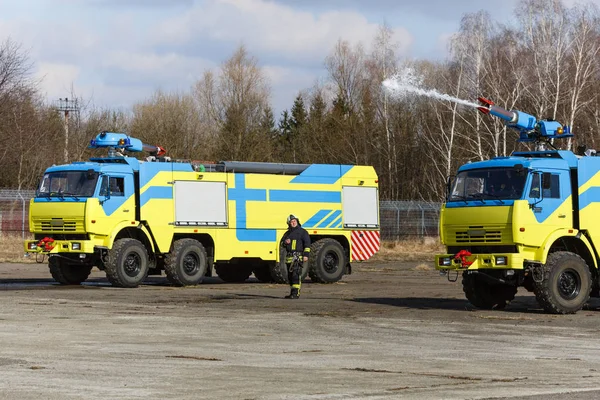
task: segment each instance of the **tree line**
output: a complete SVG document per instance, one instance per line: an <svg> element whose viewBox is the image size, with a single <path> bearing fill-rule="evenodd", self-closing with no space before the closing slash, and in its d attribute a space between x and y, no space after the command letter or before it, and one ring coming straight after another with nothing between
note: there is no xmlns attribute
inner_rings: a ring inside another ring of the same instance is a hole
<svg viewBox="0 0 600 400"><path fill-rule="evenodd" d="M361 44L352 45L341 37L325 59L326 80L299 91L291 107L276 116L271 105L269 81L258 60L242 45L217 69L205 71L188 91L171 93L159 91L126 110L99 108L79 98L80 112L71 115L66 138L63 116L42 98L38 83L30 76L33 66L18 42L7 38L0 47L0 188L34 189L45 168L53 164L87 159L93 154L87 147L89 140L102 130L124 132L145 142L165 146L170 156L177 159L309 163L333 163L374 165L380 178L380 198L386 199L439 201L444 198L446 181L462 163L511 154L517 147L517 133L507 129L502 122L455 103L414 96L391 97L381 83L409 67L421 76L425 86L462 99L490 98L503 108L521 110L541 118L552 118L572 127L575 138L555 145L570 149L584 145L593 149L597 144L600 121L599 92L600 13L592 3L568 7L560 0L522 0L515 9L515 20L509 25L499 23L484 11L463 15L458 32L449 40L449 56L441 61L400 59L390 26L381 25L368 50Z"/></svg>

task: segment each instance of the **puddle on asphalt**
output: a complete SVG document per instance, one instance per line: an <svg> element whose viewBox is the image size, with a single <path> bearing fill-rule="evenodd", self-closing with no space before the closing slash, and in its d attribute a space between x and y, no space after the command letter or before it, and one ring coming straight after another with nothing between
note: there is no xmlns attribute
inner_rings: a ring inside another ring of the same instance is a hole
<svg viewBox="0 0 600 400"><path fill-rule="evenodd" d="M53 280L0 280L0 291L3 289L7 289L11 290L18 289L51 288L62 289L68 289L88 287L109 287L111 286L109 282L101 282L103 281L95 282L86 282L80 285L61 285Z"/></svg>
<svg viewBox="0 0 600 400"><path fill-rule="evenodd" d="M0 282L0 289L7 289L24 288L47 287L53 286L56 282L46 281L25 282L21 281L14 281L12 282Z"/></svg>
<svg viewBox="0 0 600 400"><path fill-rule="evenodd" d="M114 287L106 280L95 280L87 281L79 285L61 285L54 280L44 279L15 279L9 280L5 279L0 281L0 290L30 289L43 288L64 290L65 289L91 288ZM139 287L147 286L151 286L155 287L160 286L169 286L166 280L155 280L146 281Z"/></svg>

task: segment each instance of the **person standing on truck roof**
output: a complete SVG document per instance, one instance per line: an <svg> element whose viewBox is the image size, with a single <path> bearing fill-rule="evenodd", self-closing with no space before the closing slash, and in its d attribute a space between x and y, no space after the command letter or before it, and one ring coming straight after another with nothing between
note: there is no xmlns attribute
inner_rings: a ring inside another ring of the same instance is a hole
<svg viewBox="0 0 600 400"><path fill-rule="evenodd" d="M300 294L301 280L303 264L308 261L308 257L310 253L310 238L308 233L301 225L297 217L292 214L287 218L288 230L284 234L282 240L282 245L286 247L286 263L288 270L288 279L290 284L291 290L289 295L284 297L291 299L298 299Z"/></svg>

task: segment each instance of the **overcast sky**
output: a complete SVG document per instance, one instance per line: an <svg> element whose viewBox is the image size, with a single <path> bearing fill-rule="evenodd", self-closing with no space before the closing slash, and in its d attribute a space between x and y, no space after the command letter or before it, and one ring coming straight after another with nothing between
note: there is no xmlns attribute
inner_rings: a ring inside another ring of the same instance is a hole
<svg viewBox="0 0 600 400"><path fill-rule="evenodd" d="M217 68L241 43L258 59L270 80L272 91L272 104L277 112L290 107L299 91L311 87L318 80L326 76L323 66L324 60L339 38L369 46L379 26L385 21L395 31L395 39L400 45L400 56L408 58L444 59L447 38L458 29L462 15L483 9L489 11L497 22L508 22L512 19L514 7L518 0L489 1L463 0L0 0L0 40L11 39L22 44L34 65L35 76L42 78L42 90L49 101L70 95L72 86L75 93L101 107L119 107L127 109L134 103L148 98L158 89L166 91L188 91L204 70Z"/></svg>

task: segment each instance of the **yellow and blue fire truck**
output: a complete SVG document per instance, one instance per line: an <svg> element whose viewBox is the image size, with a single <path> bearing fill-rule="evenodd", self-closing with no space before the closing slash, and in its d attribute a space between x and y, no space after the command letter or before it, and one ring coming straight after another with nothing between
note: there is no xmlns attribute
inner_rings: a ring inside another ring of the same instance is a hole
<svg viewBox="0 0 600 400"><path fill-rule="evenodd" d="M54 279L62 284L79 284L87 279L94 266L104 271L113 286L136 287L150 274L160 274L164 271L169 281L178 286L195 285L214 272L226 282L244 282L252 273L261 281L287 282L287 273L280 240L287 228L286 217L294 213L312 238L311 254L302 274L322 283L336 282L345 274L351 273L351 262L369 259L379 248L378 178L372 166L227 162L208 164L170 160L161 147L148 145L123 133L103 132L90 142L90 148L108 148L108 156L48 168L30 204L29 224L35 238L24 243L27 252L47 255L49 268ZM142 161L126 153L148 151L151 155Z"/></svg>
<svg viewBox="0 0 600 400"><path fill-rule="evenodd" d="M454 282L462 272L463 290L468 300L476 307L486 309L503 308L516 296L518 286L534 293L539 304L545 311L552 313L573 313L581 309L590 297L600 295L600 278L598 271L600 248L600 160L595 151L583 149L577 154L555 148L552 141L573 136L568 128L552 120L541 120L520 111L508 111L481 97L480 111L503 119L508 127L518 130L521 142L532 142L536 147L534 151L515 152L509 157L497 157L490 160L468 163L460 167L455 177L449 181L447 198L440 215L440 239L447 249L447 253L436 256L436 268Z"/></svg>

